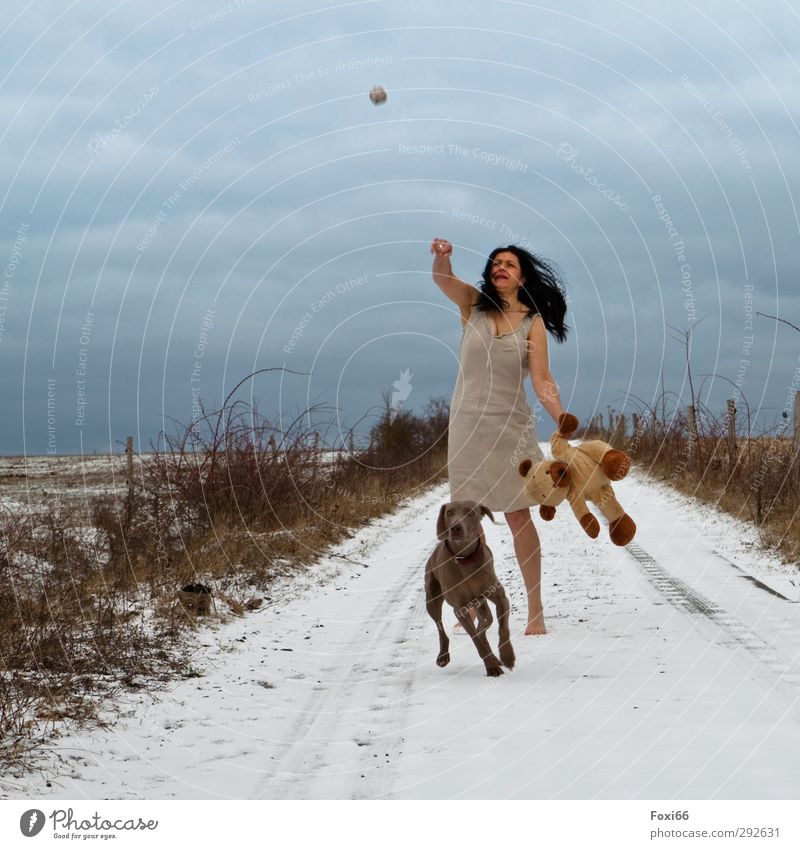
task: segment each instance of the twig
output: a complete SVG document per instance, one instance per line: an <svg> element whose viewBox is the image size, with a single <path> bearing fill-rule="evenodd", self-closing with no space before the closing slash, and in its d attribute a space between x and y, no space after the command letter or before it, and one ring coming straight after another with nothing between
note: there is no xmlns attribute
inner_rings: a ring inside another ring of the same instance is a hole
<svg viewBox="0 0 800 849"><path fill-rule="evenodd" d="M773 319L780 322L787 324L794 329L800 332L800 328L794 324L784 319L759 312L757 310L756 315Z"/></svg>

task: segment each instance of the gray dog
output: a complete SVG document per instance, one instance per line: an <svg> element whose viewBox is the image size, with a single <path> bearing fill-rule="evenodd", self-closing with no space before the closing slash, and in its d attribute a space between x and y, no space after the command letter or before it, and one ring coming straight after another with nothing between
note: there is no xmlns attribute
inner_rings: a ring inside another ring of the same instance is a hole
<svg viewBox="0 0 800 849"><path fill-rule="evenodd" d="M493 556L485 541L481 526L482 515L487 515L494 522L492 512L486 507L473 501L457 501L441 505L437 523L437 535L440 542L427 561L425 573L426 609L438 628L440 647L436 665L443 667L450 663L449 639L442 625L442 607L445 600L453 607L458 620L472 639L486 668L487 676L503 675L501 664L512 670L515 662L515 655L510 641L509 620L509 603L505 592L494 571ZM493 621L488 601L495 603L499 628L499 660L493 653L486 636L486 631ZM469 610L477 611L478 627L473 623Z"/></svg>

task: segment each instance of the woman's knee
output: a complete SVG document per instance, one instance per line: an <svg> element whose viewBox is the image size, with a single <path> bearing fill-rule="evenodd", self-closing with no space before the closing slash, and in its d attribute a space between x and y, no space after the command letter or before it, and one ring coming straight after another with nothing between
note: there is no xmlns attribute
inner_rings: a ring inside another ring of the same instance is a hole
<svg viewBox="0 0 800 849"><path fill-rule="evenodd" d="M531 516L529 507L520 510L504 513L506 520L512 532L516 534L520 530L528 524L532 524Z"/></svg>

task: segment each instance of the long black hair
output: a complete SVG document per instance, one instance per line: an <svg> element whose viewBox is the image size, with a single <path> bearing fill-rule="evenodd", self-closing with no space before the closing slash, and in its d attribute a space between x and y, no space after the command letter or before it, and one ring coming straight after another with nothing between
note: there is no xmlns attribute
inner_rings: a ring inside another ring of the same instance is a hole
<svg viewBox="0 0 800 849"><path fill-rule="evenodd" d="M508 304L499 294L492 280L492 270L495 257L502 252L514 253L519 262L524 283L517 294L521 303L528 307L528 315L540 314L546 328L559 342L565 342L569 328L564 322L567 306L564 285L551 264L528 251L515 245L495 248L489 256L483 271L477 308L482 311L499 310Z"/></svg>

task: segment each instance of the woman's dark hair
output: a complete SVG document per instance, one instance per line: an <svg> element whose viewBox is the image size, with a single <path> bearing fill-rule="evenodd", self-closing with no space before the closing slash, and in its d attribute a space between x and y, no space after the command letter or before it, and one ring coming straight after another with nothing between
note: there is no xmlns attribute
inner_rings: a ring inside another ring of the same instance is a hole
<svg viewBox="0 0 800 849"><path fill-rule="evenodd" d="M499 294L492 280L492 269L495 257L501 252L512 252L520 262L521 274L525 281L518 293L518 300L529 308L528 315L540 314L546 328L559 342L565 342L569 327L564 322L567 306L563 283L556 272L550 264L526 250L514 245L494 249L489 256L483 271L477 308L482 311L499 310L507 303Z"/></svg>

